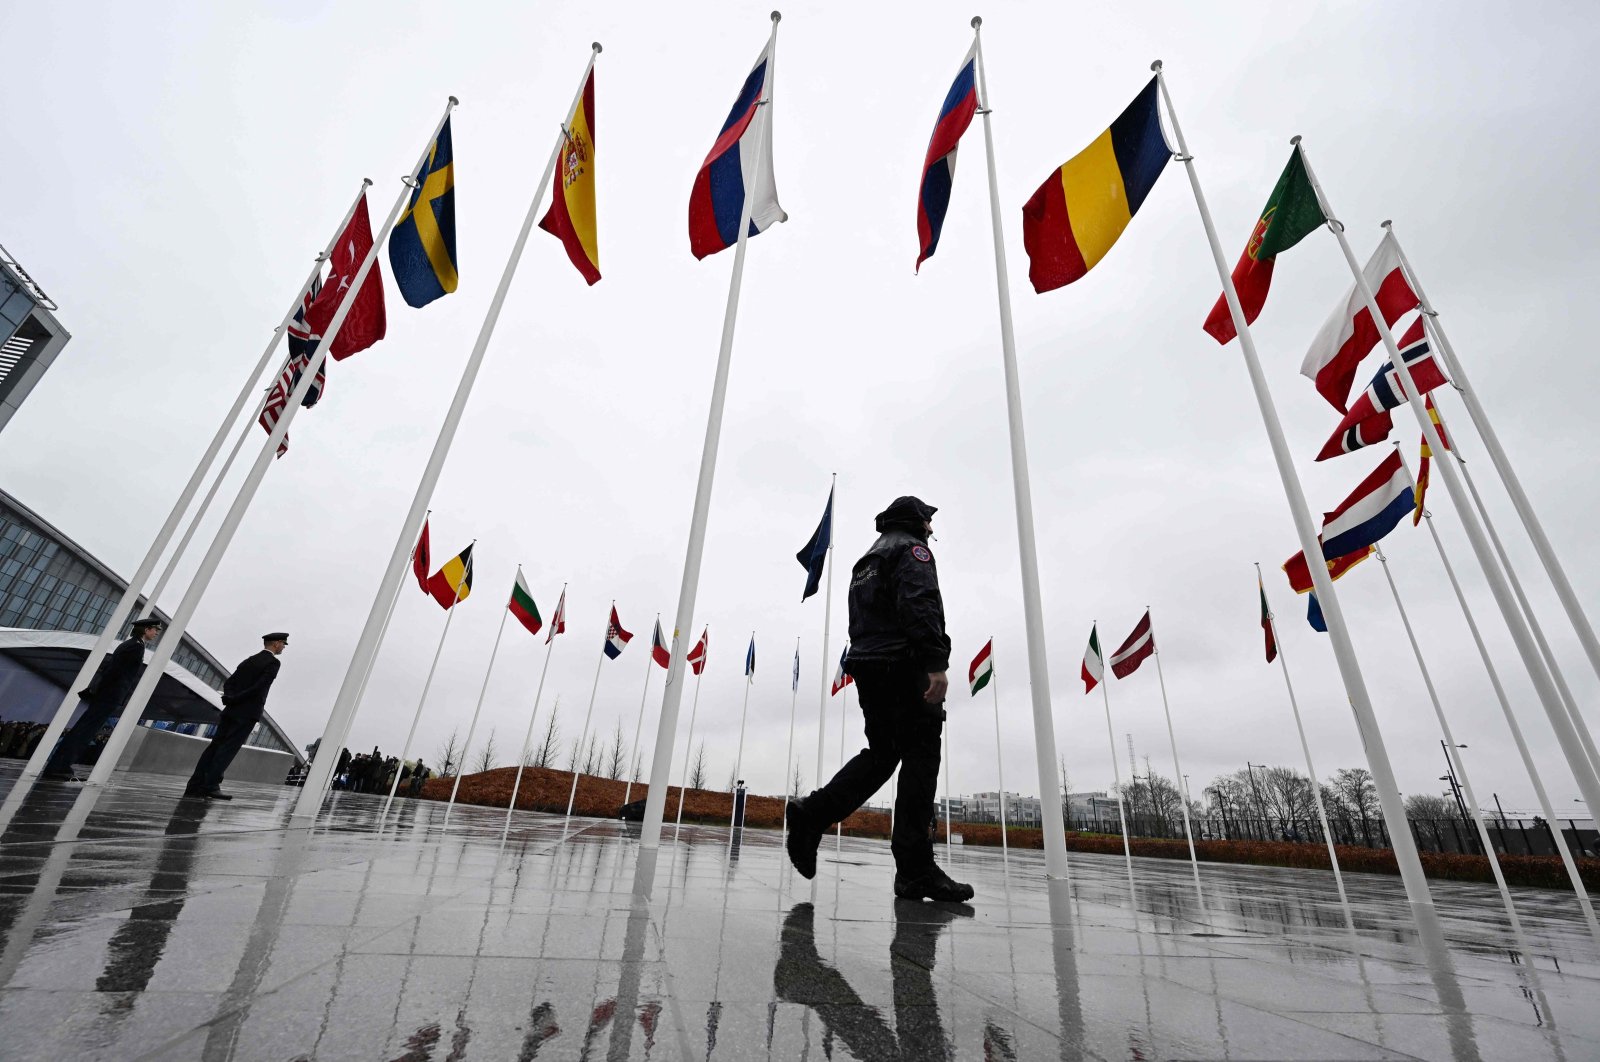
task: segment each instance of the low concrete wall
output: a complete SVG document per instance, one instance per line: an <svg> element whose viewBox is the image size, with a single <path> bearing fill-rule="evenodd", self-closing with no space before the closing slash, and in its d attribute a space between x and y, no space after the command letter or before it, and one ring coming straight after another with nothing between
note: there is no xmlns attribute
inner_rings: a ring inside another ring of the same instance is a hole
<svg viewBox="0 0 1600 1062"><path fill-rule="evenodd" d="M136 728L116 770L181 776L189 776L210 739L140 725ZM282 784L295 760L291 754L253 746L244 746L225 774L228 780Z"/></svg>

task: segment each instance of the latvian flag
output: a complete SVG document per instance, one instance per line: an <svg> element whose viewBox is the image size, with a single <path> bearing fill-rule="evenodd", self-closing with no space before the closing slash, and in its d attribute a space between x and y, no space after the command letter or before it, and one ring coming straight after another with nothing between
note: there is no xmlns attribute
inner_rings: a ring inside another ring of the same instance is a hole
<svg viewBox="0 0 1600 1062"><path fill-rule="evenodd" d="M1085 684L1085 694L1089 693L1103 680L1104 664L1102 652L1098 642L1097 625L1091 627L1091 633L1082 664L1081 677Z"/></svg>
<svg viewBox="0 0 1600 1062"><path fill-rule="evenodd" d="M519 565L508 606L509 611L530 633L536 635L543 625L537 606L525 581Z"/></svg>
<svg viewBox="0 0 1600 1062"><path fill-rule="evenodd" d="M550 628L547 635L547 644L551 643L557 634L565 633L565 588L564 586L551 621Z"/></svg>
<svg viewBox="0 0 1600 1062"><path fill-rule="evenodd" d="M688 652L687 661L692 671L696 675L702 674L706 664L708 650L709 628L703 630L702 636L698 643Z"/></svg>
<svg viewBox="0 0 1600 1062"><path fill-rule="evenodd" d="M1148 658L1155 652L1150 614L1148 610L1125 641L1111 656L1110 663L1113 673L1120 679L1128 677Z"/></svg>
<svg viewBox="0 0 1600 1062"><path fill-rule="evenodd" d="M839 665L833 680L830 695L836 695L847 686L853 683L853 679L846 669L848 650L848 644L841 654Z"/></svg>
<svg viewBox="0 0 1600 1062"><path fill-rule="evenodd" d="M772 159L772 129L769 44L759 55L692 186L688 220L692 254L699 260L735 244L747 194L752 196L748 236L757 235L776 223L788 220L777 199ZM745 136L764 101L768 110L759 139Z"/></svg>
<svg viewBox="0 0 1600 1062"><path fill-rule="evenodd" d="M943 102L927 149L918 199L917 224L920 250L916 269L936 251L950 199L959 141L969 127L978 106L976 79L976 40L964 60Z"/></svg>
<svg viewBox="0 0 1600 1062"><path fill-rule="evenodd" d="M663 668L669 668L671 660L670 649L665 642L658 615L656 619L652 637L652 659Z"/></svg>
<svg viewBox="0 0 1600 1062"><path fill-rule="evenodd" d="M610 658L617 659L633 635L622 628L615 606L613 605L610 613L606 638L603 649L604 653Z"/></svg>
<svg viewBox="0 0 1600 1062"><path fill-rule="evenodd" d="M1321 461L1386 439L1392 427L1391 411L1407 401L1396 367L1390 362L1386 362L1365 391L1358 396L1315 460ZM1399 342L1400 352L1419 394L1425 395L1448 382L1436 358L1432 354L1425 334L1422 317L1418 317Z"/></svg>
<svg viewBox="0 0 1600 1062"><path fill-rule="evenodd" d="M1313 380L1317 390L1327 401L1342 412L1347 410L1347 401L1359 364L1379 341L1380 333L1358 289L1353 283L1342 303L1325 322L1304 359L1301 370L1303 375ZM1419 305L1419 300L1406 281L1400 262L1398 248L1392 233L1387 233L1363 271L1363 276L1387 324L1391 325L1402 316Z"/></svg>
<svg viewBox="0 0 1600 1062"><path fill-rule="evenodd" d="M974 658L969 667L969 679L970 693L974 696L992 680L993 676L992 651L992 637Z"/></svg>

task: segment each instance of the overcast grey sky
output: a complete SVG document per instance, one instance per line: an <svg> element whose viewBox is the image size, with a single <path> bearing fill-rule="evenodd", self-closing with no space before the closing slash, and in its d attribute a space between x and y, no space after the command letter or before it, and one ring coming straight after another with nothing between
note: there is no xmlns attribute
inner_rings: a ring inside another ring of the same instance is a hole
<svg viewBox="0 0 1600 1062"><path fill-rule="evenodd" d="M122 572L130 573L359 179L370 175L375 225L453 92L461 289L420 312L403 305L387 270L389 339L334 368L324 404L300 417L190 629L230 665L277 627L294 634L269 708L300 744L320 734L401 519L582 66L595 38L601 283L587 289L552 237L534 234L433 504L436 559L478 539L476 590L455 621L416 746L427 758L470 711L517 562L547 615L569 581L569 633L557 640L542 712L559 695L563 733L577 736L611 599L638 640L600 675L596 727L633 729L654 614L671 629L732 254L692 259L684 219L693 176L768 31L767 5L296 4L272 5L27 5L7 15L8 81L25 89L5 112L4 241L55 300L74 339L5 433L0 483ZM1049 172L1104 130L1162 59L1231 263L1300 133L1362 258L1391 216L1579 590L1590 601L1600 572L1587 547L1597 500L1589 435L1599 378L1585 337L1597 333L1592 56L1600 20L1582 5L1000 5L982 11L1034 487L1057 739L1075 789L1110 783L1102 705L1076 679L1087 630L1097 618L1109 652L1151 604L1181 752L1194 789L1245 762L1300 763L1280 674L1263 662L1252 561L1263 562L1320 769L1363 761L1327 639L1310 631L1277 568L1297 544L1236 345L1221 349L1199 329L1219 287L1184 174L1170 165L1117 247L1081 282L1041 297L1028 288L1018 210ZM758 791L780 791L794 638L804 649L797 753L813 785L822 597L799 603L803 574L794 560L839 472L833 656L845 630L844 573L873 537L871 515L906 491L941 507L935 534L953 642L952 779L957 792L995 787L992 702L965 695L965 663L993 633L1008 789L1037 793L980 125L964 140L940 250L916 277L915 187L937 107L970 40L971 3L896 8L830 2L784 5L774 120L778 192L791 220L751 242L696 625L714 630L697 723L718 785L733 765L746 638L758 632L745 773ZM1382 450L1311 464L1338 418L1297 371L1307 345L1350 281L1332 237L1318 232L1283 257L1255 336L1314 510L1331 508L1377 463ZM1385 543L1481 799L1531 809L1534 799L1429 541L1406 523ZM1339 585L1402 789L1438 792L1439 734L1378 566L1368 563ZM349 744L398 751L445 614L415 591L405 593ZM1440 484L1432 505L1558 806L1578 795ZM1453 394L1442 402L1591 723L1599 689ZM508 762L522 736L544 647L509 628L484 711ZM1171 775L1156 677L1150 666L1110 689L1118 736ZM839 700L831 700L828 758L837 761ZM651 672L647 745L664 673ZM862 744L852 697L849 747ZM1414 459L1415 425L1397 430Z"/></svg>

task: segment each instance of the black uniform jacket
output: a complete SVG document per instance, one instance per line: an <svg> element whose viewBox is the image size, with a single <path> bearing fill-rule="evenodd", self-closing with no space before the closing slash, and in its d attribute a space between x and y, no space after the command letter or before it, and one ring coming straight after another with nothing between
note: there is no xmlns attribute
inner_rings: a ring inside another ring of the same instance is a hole
<svg viewBox="0 0 1600 1062"><path fill-rule="evenodd" d="M854 567L849 592L849 650L847 671L851 663L912 662L929 673L947 671L951 645L947 636L935 561L924 540L908 530L894 528L884 531Z"/></svg>
<svg viewBox="0 0 1600 1062"><path fill-rule="evenodd" d="M259 719L263 714L268 692L281 664L276 654L264 649L240 663L223 686L222 699L227 711L237 716Z"/></svg>
<svg viewBox="0 0 1600 1062"><path fill-rule="evenodd" d="M125 640L103 659L90 683L78 696L95 703L119 708L125 704L142 674L144 663L144 641L138 636Z"/></svg>

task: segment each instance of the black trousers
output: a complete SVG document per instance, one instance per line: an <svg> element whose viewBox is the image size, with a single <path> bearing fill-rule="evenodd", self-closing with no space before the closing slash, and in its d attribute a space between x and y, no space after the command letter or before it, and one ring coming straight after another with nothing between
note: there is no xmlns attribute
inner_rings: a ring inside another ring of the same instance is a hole
<svg viewBox="0 0 1600 1062"><path fill-rule="evenodd" d="M913 874L934 865L934 848L929 834L941 758L941 742L945 713L943 705L930 705L923 700L929 675L913 663L851 663L869 746L852 757L826 785L810 794L803 802L803 814L822 831L854 812L887 782L898 766L900 771L895 802L895 821L891 847L898 871Z"/></svg>
<svg viewBox="0 0 1600 1062"><path fill-rule="evenodd" d="M224 709L211 743L202 753L186 788L190 792L208 792L219 788L228 767L245 744L255 725L260 721L259 717L236 715Z"/></svg>
<svg viewBox="0 0 1600 1062"><path fill-rule="evenodd" d="M85 700L85 709L80 717L61 737L43 769L44 773L68 773L98 733L121 706L110 700Z"/></svg>

